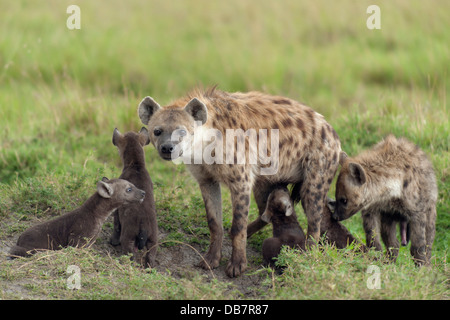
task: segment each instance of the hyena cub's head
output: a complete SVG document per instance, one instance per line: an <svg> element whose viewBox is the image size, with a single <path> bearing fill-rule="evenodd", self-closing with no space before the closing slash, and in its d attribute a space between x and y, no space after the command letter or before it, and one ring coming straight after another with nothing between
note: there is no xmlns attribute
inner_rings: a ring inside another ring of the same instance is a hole
<svg viewBox="0 0 450 320"><path fill-rule="evenodd" d="M150 140L157 150L161 158L165 160L174 160L182 155L183 148L181 144L183 141L187 141L186 137L194 134L196 123L204 124L207 120L208 114L205 104L196 98L191 99L183 108L169 106L163 108L149 96L143 99L138 108L138 113L142 123L148 126L150 136Z"/></svg>
<svg viewBox="0 0 450 320"><path fill-rule="evenodd" d="M266 208L264 212L261 217L261 220L267 223L273 222L272 223L276 224L280 221L282 221L287 217L291 216L294 212L294 205L287 188L277 188L271 192L268 198Z"/></svg>
<svg viewBox="0 0 450 320"><path fill-rule="evenodd" d="M138 189L135 185L128 181L123 179L113 179L109 180L108 178L104 177L97 184L97 191L100 196L107 199L110 199L115 202L122 204L128 204L137 202L142 203L145 197L145 191Z"/></svg>
<svg viewBox="0 0 450 320"><path fill-rule="evenodd" d="M364 204L364 197L367 178L364 168L357 162L348 159L346 154L342 151L340 158L341 169L337 181L336 186L335 201L328 199L328 206L332 212L332 217L336 220L345 220L353 215L363 208Z"/></svg>
<svg viewBox="0 0 450 320"><path fill-rule="evenodd" d="M125 163L125 157L132 158L138 157L144 159L144 154L143 147L150 143L149 134L148 130L144 127L137 133L131 131L123 134L116 128L114 129L113 134L112 140L113 144L118 148L119 154L121 158ZM132 160L138 160L137 158Z"/></svg>

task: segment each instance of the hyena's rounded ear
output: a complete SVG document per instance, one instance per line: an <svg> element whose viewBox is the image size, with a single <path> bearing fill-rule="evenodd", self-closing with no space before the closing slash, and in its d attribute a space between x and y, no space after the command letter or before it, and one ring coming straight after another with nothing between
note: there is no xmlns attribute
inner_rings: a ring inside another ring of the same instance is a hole
<svg viewBox="0 0 450 320"><path fill-rule="evenodd" d="M286 208L285 215L287 216L291 216L293 213L294 212L293 207L291 203L288 204L290 205L286 206Z"/></svg>
<svg viewBox="0 0 450 320"><path fill-rule="evenodd" d="M113 187L109 184L104 182L102 178L102 181L98 181L97 186L97 191L101 197L106 198L111 198L114 192L114 191Z"/></svg>
<svg viewBox="0 0 450 320"><path fill-rule="evenodd" d="M327 197L326 201L326 205L328 208L332 213L335 211L336 201L328 197Z"/></svg>
<svg viewBox="0 0 450 320"><path fill-rule="evenodd" d="M142 146L144 146L150 143L150 138L148 130L144 127L142 127L139 132L139 139Z"/></svg>
<svg viewBox="0 0 450 320"><path fill-rule="evenodd" d="M285 216L290 216L294 213L294 209L293 204L290 197L289 193L285 193L287 194L283 194L282 198L280 200L284 206L285 210Z"/></svg>
<svg viewBox="0 0 450 320"><path fill-rule="evenodd" d="M116 127L113 132L113 136L112 141L113 145L117 146L119 141L119 138L120 140L122 138L122 134L120 132Z"/></svg>
<svg viewBox="0 0 450 320"><path fill-rule="evenodd" d="M189 101L187 105L185 106L184 110L193 117L195 121L201 121L202 125L207 122L208 113L206 105L198 99L197 98L193 98L193 99Z"/></svg>
<svg viewBox="0 0 450 320"><path fill-rule="evenodd" d="M357 163L352 162L350 163L349 163L348 167L350 174L354 181L357 185L363 185L366 181L367 179L365 171L361 165Z"/></svg>
<svg viewBox="0 0 450 320"><path fill-rule="evenodd" d="M339 155L339 164L342 166L345 162L347 160L348 156L344 151L341 151Z"/></svg>
<svg viewBox="0 0 450 320"><path fill-rule="evenodd" d="M146 96L140 103L138 107L138 114L141 121L144 125L147 125L150 119L154 114L157 111L161 108L159 104L151 98L152 97Z"/></svg>
<svg viewBox="0 0 450 320"><path fill-rule="evenodd" d="M268 223L270 223L272 217L272 213L268 210L266 209L263 214L262 214L260 218L263 222Z"/></svg>

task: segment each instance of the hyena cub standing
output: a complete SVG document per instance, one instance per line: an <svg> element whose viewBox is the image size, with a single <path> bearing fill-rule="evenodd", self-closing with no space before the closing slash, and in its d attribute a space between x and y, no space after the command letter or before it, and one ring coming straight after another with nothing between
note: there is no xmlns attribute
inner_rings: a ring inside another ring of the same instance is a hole
<svg viewBox="0 0 450 320"><path fill-rule="evenodd" d="M155 262L155 258L157 250L158 233L155 204L153 192L153 184L149 174L145 166L145 159L143 147L150 142L148 132L146 128L142 128L139 133L129 132L122 135L117 129L114 130L112 142L117 147L124 166L120 178L131 182L139 188L145 191L146 195L143 203L131 203L118 208L114 213L114 229L110 241L111 245L117 245L121 244L122 250L126 253L134 253L139 249L147 248L142 262L144 266L153 266Z"/></svg>
<svg viewBox="0 0 450 320"><path fill-rule="evenodd" d="M337 182L335 209L333 217L338 220L345 220L361 209L367 244L381 251L381 246L378 234L380 233L390 257L395 261L398 254L399 243L396 236L396 222L407 223L410 234L411 246L410 250L416 265L429 264L435 233L437 190L436 178L431 163L424 152L408 140L390 135L372 148L353 158L349 158L342 152L340 161L342 166ZM405 227L402 226L402 241L405 245Z"/></svg>

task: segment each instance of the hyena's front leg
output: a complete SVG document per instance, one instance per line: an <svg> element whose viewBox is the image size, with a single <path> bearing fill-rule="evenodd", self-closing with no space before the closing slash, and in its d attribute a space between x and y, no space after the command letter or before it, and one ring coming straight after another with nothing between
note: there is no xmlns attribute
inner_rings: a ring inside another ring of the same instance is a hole
<svg viewBox="0 0 450 320"><path fill-rule="evenodd" d="M300 197L303 209L307 218L308 227L307 230L307 246L318 242L320 237L320 227L323 214L324 214L327 203L327 194L334 176L338 168L338 164L334 149L323 150L322 153L316 153L309 156L308 165L305 171L305 176L300 188ZM293 194L293 198L298 198L298 195ZM297 189L294 187L293 192Z"/></svg>
<svg viewBox="0 0 450 320"><path fill-rule="evenodd" d="M302 184L300 190L300 197L303 209L307 218L308 227L307 228L307 246L318 242L320 237L320 227L323 214L325 210L327 193L334 175L335 171L331 170L326 171L324 170L319 170L315 173L310 173ZM296 198L296 195L292 196Z"/></svg>
<svg viewBox="0 0 450 320"><path fill-rule="evenodd" d="M231 185L230 187L233 210L233 217L230 235L232 240L232 255L226 269L226 274L230 277L238 277L247 267L246 249L247 237L247 227L250 198L251 191L250 184L245 185L241 184L239 185Z"/></svg>
<svg viewBox="0 0 450 320"><path fill-rule="evenodd" d="M364 210L362 212L363 227L365 231L366 239L366 246L370 248L373 247L378 251L382 250L379 234L379 222L380 218L378 213L371 212Z"/></svg>
<svg viewBox="0 0 450 320"><path fill-rule="evenodd" d="M304 211L307 218L307 247L319 241L320 235L320 227L323 209L324 209L326 194L325 192L314 189L313 185L307 184L309 183L304 183L302 187L301 196L301 203Z"/></svg>
<svg viewBox="0 0 450 320"><path fill-rule="evenodd" d="M201 191L205 206L208 225L210 232L210 246L208 251L204 258L200 261L199 266L205 269L218 268L221 257L221 252L223 237L222 207L220 183L213 180L199 181Z"/></svg>

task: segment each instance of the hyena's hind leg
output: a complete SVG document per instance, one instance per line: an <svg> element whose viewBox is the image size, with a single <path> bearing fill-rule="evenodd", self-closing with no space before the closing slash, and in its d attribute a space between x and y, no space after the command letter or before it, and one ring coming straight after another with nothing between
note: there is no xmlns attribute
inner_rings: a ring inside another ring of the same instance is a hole
<svg viewBox="0 0 450 320"><path fill-rule="evenodd" d="M426 244L427 242L426 255L427 263L430 263L431 259L432 246L434 241L436 229L435 222L436 224L436 218L437 214L435 205L429 209L429 214L427 215L426 236Z"/></svg>
<svg viewBox="0 0 450 320"><path fill-rule="evenodd" d="M429 215L422 214L413 216L410 221L410 236L411 246L410 251L416 265L417 266L428 265L430 261L428 257L431 257L431 245L429 248L429 240L434 239L434 235L431 231L429 236L427 233L427 229L431 229L428 226ZM430 253L427 252L430 251Z"/></svg>
<svg viewBox="0 0 450 320"><path fill-rule="evenodd" d="M158 247L158 241L156 237L150 236L149 236L146 243L145 247L146 249L144 259L144 267L152 267L155 265L155 261Z"/></svg>
<svg viewBox="0 0 450 320"><path fill-rule="evenodd" d="M10 260L16 258L20 256L24 257L28 257L31 255L32 251L30 251L30 249L16 245L14 245L10 250L7 258Z"/></svg>
<svg viewBox="0 0 450 320"><path fill-rule="evenodd" d="M118 211L117 209L113 212L112 216L113 216L114 225L112 234L110 238L110 244L114 246L116 246L120 245L121 225Z"/></svg>
<svg viewBox="0 0 450 320"><path fill-rule="evenodd" d="M389 213L384 213L386 214L381 214L381 237L386 247L387 254L391 262L395 262L397 258L399 250L400 244L397 238L396 231L397 222L393 220Z"/></svg>

